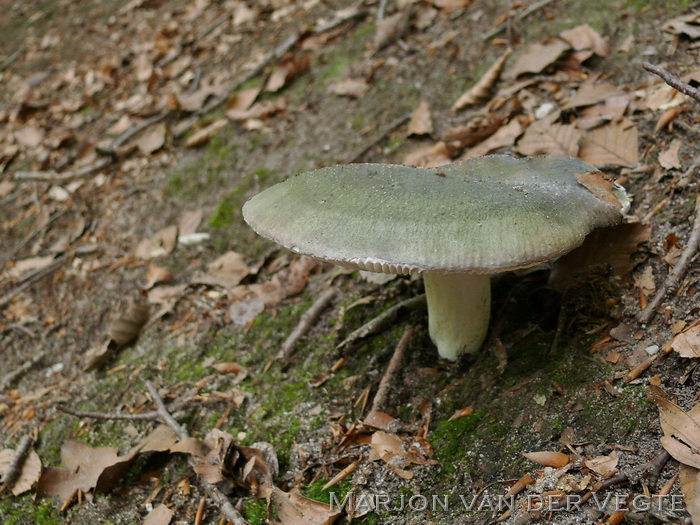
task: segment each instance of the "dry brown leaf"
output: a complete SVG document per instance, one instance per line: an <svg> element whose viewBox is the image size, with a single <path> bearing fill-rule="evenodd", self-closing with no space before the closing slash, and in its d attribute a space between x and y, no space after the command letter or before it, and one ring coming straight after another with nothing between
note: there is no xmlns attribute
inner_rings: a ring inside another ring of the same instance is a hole
<svg viewBox="0 0 700 525"><path fill-rule="evenodd" d="M401 37L408 27L409 15L409 10L405 9L390 16L377 21L376 25L376 29L374 37L374 45L375 49L379 50L395 41Z"/></svg>
<svg viewBox="0 0 700 525"><path fill-rule="evenodd" d="M293 57L278 64L269 78L265 88L266 92L276 92L288 85L296 78L308 70L311 65L311 54L302 54Z"/></svg>
<svg viewBox="0 0 700 525"><path fill-rule="evenodd" d="M579 118L573 123L580 129L586 130L597 127L607 122L621 118L625 113L630 101L629 95L625 94L624 95L614 96L601 103L579 109Z"/></svg>
<svg viewBox="0 0 700 525"><path fill-rule="evenodd" d="M234 94L227 104L227 110L233 110L246 111L251 107L257 98L260 92L260 88L250 88L248 89L242 90Z"/></svg>
<svg viewBox="0 0 700 525"><path fill-rule="evenodd" d="M661 81L658 83L650 86L643 91L635 93L642 96L640 103L641 109L664 110L681 105L691 100L690 97L681 93L672 87ZM686 83L700 82L700 71L694 71L685 75L681 76L681 80Z"/></svg>
<svg viewBox="0 0 700 525"><path fill-rule="evenodd" d="M239 373L244 369L236 363L232 362L223 362L219 363L216 363L211 366L218 372L222 374L231 374L235 375Z"/></svg>
<svg viewBox="0 0 700 525"><path fill-rule="evenodd" d="M486 115L479 115L469 120L467 124L449 128L445 135L445 140L450 148L455 150L455 154L463 148L472 146L485 140L503 126L504 119L498 115L490 113Z"/></svg>
<svg viewBox="0 0 700 525"><path fill-rule="evenodd" d="M572 55L580 64L595 54L602 57L608 56L609 47L606 41L591 27L587 23L563 32L559 36L568 42L575 51Z"/></svg>
<svg viewBox="0 0 700 525"><path fill-rule="evenodd" d="M452 13L458 10L466 8L470 5L472 0L431 0L431 3L436 7L448 13Z"/></svg>
<svg viewBox="0 0 700 525"><path fill-rule="evenodd" d="M692 40L700 38L700 14L696 12L690 14L677 17L670 20L663 24L662 29L676 35L686 35Z"/></svg>
<svg viewBox="0 0 700 525"><path fill-rule="evenodd" d="M165 143L167 129L165 123L160 123L144 134L137 140L137 145L139 149L143 154L148 155L155 152L161 148L162 148Z"/></svg>
<svg viewBox="0 0 700 525"><path fill-rule="evenodd" d="M679 139L674 139L668 148L659 154L658 159L659 163L663 168L668 169L681 169L681 164L679 158L679 150L682 143Z"/></svg>
<svg viewBox="0 0 700 525"><path fill-rule="evenodd" d="M0 274L4 279L22 279L23 277L47 267L54 261L54 255L49 256L33 257L17 261L11 268L2 274Z"/></svg>
<svg viewBox="0 0 700 525"><path fill-rule="evenodd" d="M174 101L171 105L175 107L172 109L177 109L189 112L194 112L200 110L204 105L208 98L219 94L220 88L204 83L201 87L195 91L189 94L177 95Z"/></svg>
<svg viewBox="0 0 700 525"><path fill-rule="evenodd" d="M407 136L416 135L430 135L433 131L433 124L429 105L426 101L421 101L417 108L413 112L407 127Z"/></svg>
<svg viewBox="0 0 700 525"><path fill-rule="evenodd" d="M563 110L572 108L592 105L609 100L614 97L625 97L626 93L611 83L597 81L595 78L582 84L577 91L575 95L564 104L561 109Z"/></svg>
<svg viewBox="0 0 700 525"><path fill-rule="evenodd" d="M665 436L660 441L670 455L682 463L700 469L700 420L700 404L696 405L687 413L667 398L662 389L653 385L648 388L648 398L658 405L661 426Z"/></svg>
<svg viewBox="0 0 700 525"><path fill-rule="evenodd" d="M285 111L288 106L286 99L281 98L276 100L267 100L255 103L255 104L246 110L236 109L230 109L226 112L226 116L230 119L236 121L243 121L251 119L264 119Z"/></svg>
<svg viewBox="0 0 700 525"><path fill-rule="evenodd" d="M192 282L198 284L204 284L212 286L220 286L226 288L231 288L237 286L241 281L245 277L250 273L250 269L245 262L244 258L238 252L229 251L208 265L206 274L195 277Z"/></svg>
<svg viewBox="0 0 700 525"><path fill-rule="evenodd" d="M195 211L187 211L183 213L178 224L178 228L179 236L182 237L196 233L203 217L203 210L197 210Z"/></svg>
<svg viewBox="0 0 700 525"><path fill-rule="evenodd" d="M608 456L599 456L585 461L585 465L590 469L599 474L605 478L612 476L617 471L617 467L619 460L619 458L616 451L614 451Z"/></svg>
<svg viewBox="0 0 700 525"><path fill-rule="evenodd" d="M147 515L145 517L141 525L169 525L170 522L175 514L173 510L169 508L165 505L161 503L154 507L152 511Z"/></svg>
<svg viewBox="0 0 700 525"><path fill-rule="evenodd" d="M186 147L191 148L198 147L206 143L218 133L222 129L228 125L227 119L222 118L211 123L203 128L198 130L188 137L185 143ZM230 113L230 110L227 115Z"/></svg>
<svg viewBox="0 0 700 525"><path fill-rule="evenodd" d="M517 151L524 155L553 154L564 155L572 157L576 157L579 153L579 142L581 138L581 132L572 124L559 124L551 122L555 119L549 117L532 123L527 129L517 145Z"/></svg>
<svg viewBox="0 0 700 525"><path fill-rule="evenodd" d="M150 303L157 304L166 304L172 301L181 295L187 287L187 285L173 285L171 286L157 286L148 291L147 298Z"/></svg>
<svg viewBox="0 0 700 525"><path fill-rule="evenodd" d="M459 158L462 160L483 156L492 153L501 148L513 146L518 137L523 133L522 127L517 119L512 119L508 124L502 127L485 140L467 151Z"/></svg>
<svg viewBox="0 0 700 525"><path fill-rule="evenodd" d="M151 259L169 255L174 249L177 243L178 229L176 226L169 226L158 231L151 237L140 242L135 251L135 256L140 259Z"/></svg>
<svg viewBox="0 0 700 525"><path fill-rule="evenodd" d="M330 89L331 93L341 96L345 96L357 98L363 98L369 89L369 84L364 79L350 78L346 78L332 85Z"/></svg>
<svg viewBox="0 0 700 525"><path fill-rule="evenodd" d="M690 515L693 523L700 523L700 470L683 464L680 464L680 487L684 496L686 509Z"/></svg>
<svg viewBox="0 0 700 525"><path fill-rule="evenodd" d="M21 470L12 487L11 492L15 497L28 491L36 484L40 477L42 470L41 460L35 451L31 449L23 462ZM0 450L0 476L4 475L14 458L15 450L11 449Z"/></svg>
<svg viewBox="0 0 700 525"><path fill-rule="evenodd" d="M580 142L579 158L590 164L600 168L610 166L635 167L638 163L638 129L629 119L623 118L620 120L592 130L586 131L583 135Z"/></svg>
<svg viewBox="0 0 700 525"><path fill-rule="evenodd" d="M543 452L532 452L522 454L530 461L546 466L557 468L561 468L565 466L569 463L570 459L568 455L558 452L541 451Z"/></svg>
<svg viewBox="0 0 700 525"><path fill-rule="evenodd" d="M173 275L169 269L152 264L149 264L146 277L146 281L144 285L144 289L148 290L152 288L157 284L170 281L173 279Z"/></svg>
<svg viewBox="0 0 700 525"><path fill-rule="evenodd" d="M33 148L39 146L43 141L46 134L43 128L39 127L36 123L33 122L14 132L15 141L23 146Z"/></svg>
<svg viewBox="0 0 700 525"><path fill-rule="evenodd" d="M673 350L683 357L690 358L696 358L700 357L700 319L692 323L674 337L669 344L670 344Z"/></svg>
<svg viewBox="0 0 700 525"><path fill-rule="evenodd" d="M329 505L312 500L302 495L296 490L286 493L276 487L272 487L270 498L270 503L276 511L279 517L280 525L332 525L338 517L342 514L342 510L336 508L331 511Z"/></svg>
<svg viewBox="0 0 700 525"><path fill-rule="evenodd" d="M108 334L111 340L120 345L125 345L132 341L137 337L149 318L149 309L148 305L133 300L129 300L126 310L111 323L108 329Z"/></svg>
<svg viewBox="0 0 700 525"><path fill-rule="evenodd" d="M452 111L458 111L470 105L476 104L482 101L488 97L492 88L498 80L508 58L512 53L512 49L508 47L498 60L491 66L477 83L470 89L458 98L452 107Z"/></svg>
<svg viewBox="0 0 700 525"><path fill-rule="evenodd" d="M558 37L552 37L542 42L529 45L517 58L516 60L506 73L506 77L513 79L523 74L530 73L539 73L552 64L565 52L571 48L570 44L564 40Z"/></svg>
<svg viewBox="0 0 700 525"><path fill-rule="evenodd" d="M648 296L654 293L656 289L656 285L653 272L653 268L650 266L646 266L642 272L637 273L634 277L635 286L640 290L647 296Z"/></svg>
<svg viewBox="0 0 700 525"><path fill-rule="evenodd" d="M452 162L447 145L442 141L421 147L406 155L402 162L405 165L423 167L437 167L449 164Z"/></svg>
<svg viewBox="0 0 700 525"><path fill-rule="evenodd" d="M470 415L474 412L473 406L469 406L462 409L460 409L456 410L452 416L450 417L448 421L452 421L458 419L469 416Z"/></svg>
<svg viewBox="0 0 700 525"><path fill-rule="evenodd" d="M615 178L597 170L591 170L584 173L575 173L574 176L579 184L583 186L600 200L621 209L623 206L617 198L614 191L615 185Z"/></svg>

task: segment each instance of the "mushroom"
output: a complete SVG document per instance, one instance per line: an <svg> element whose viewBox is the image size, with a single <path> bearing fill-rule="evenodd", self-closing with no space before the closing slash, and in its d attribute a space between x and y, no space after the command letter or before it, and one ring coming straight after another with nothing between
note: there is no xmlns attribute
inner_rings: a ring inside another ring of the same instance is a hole
<svg viewBox="0 0 700 525"><path fill-rule="evenodd" d="M518 159L505 155L492 155L434 168L376 164L352 164L324 168L300 174L257 194L243 206L243 218L259 234L302 254L348 267L376 272L404 274L422 273L427 299L430 335L442 358L454 360L464 353L476 353L486 337L490 313L490 274L529 267L557 258L580 245L591 229L618 224L629 206L624 189L602 172L578 159L559 156L541 156Z"/></svg>

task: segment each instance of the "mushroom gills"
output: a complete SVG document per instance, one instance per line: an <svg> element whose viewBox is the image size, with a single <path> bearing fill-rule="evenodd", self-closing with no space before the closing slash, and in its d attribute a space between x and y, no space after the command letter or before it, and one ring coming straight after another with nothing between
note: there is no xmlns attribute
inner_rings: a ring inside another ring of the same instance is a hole
<svg viewBox="0 0 700 525"><path fill-rule="evenodd" d="M460 355L476 353L486 337L490 315L490 279L488 275L468 273L446 273L426 271L423 276L427 300L430 336L442 358L452 360L458 359Z"/></svg>

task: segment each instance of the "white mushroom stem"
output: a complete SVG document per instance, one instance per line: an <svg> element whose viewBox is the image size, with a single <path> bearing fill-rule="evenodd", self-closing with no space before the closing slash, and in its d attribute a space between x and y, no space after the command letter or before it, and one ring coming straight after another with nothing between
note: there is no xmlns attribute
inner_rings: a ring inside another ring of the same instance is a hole
<svg viewBox="0 0 700 525"><path fill-rule="evenodd" d="M440 357L454 361L461 355L466 353L470 354L478 351L486 337L490 314L490 279L488 275L457 273L424 272L423 276L428 306L429 328L430 337L437 347Z"/></svg>

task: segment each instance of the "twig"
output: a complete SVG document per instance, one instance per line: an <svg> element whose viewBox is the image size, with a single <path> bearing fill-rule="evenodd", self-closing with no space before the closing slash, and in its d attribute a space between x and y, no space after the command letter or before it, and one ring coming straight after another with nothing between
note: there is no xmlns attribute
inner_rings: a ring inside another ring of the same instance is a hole
<svg viewBox="0 0 700 525"><path fill-rule="evenodd" d="M46 231L47 228L55 221L64 215L65 215L67 209L53 214L40 225L35 228L4 257L3 263L7 261L13 260L20 251L39 234Z"/></svg>
<svg viewBox="0 0 700 525"><path fill-rule="evenodd" d="M400 313L409 310L413 310L425 305L426 299L425 293L399 303L393 306L378 316L351 333L347 338L337 345L337 349L342 349L353 345L360 342L366 338L382 331L389 327L397 320Z"/></svg>
<svg viewBox="0 0 700 525"><path fill-rule="evenodd" d="M377 20L380 21L384 19L385 17L388 1L389 0L380 0L380 2L377 11Z"/></svg>
<svg viewBox="0 0 700 525"><path fill-rule="evenodd" d="M675 291L678 283L685 273L692 259L697 252L700 245L700 195L696 196L695 217L690 237L678 261L668 275L664 283L659 289L654 297L643 311L638 315L638 321L644 324L648 323L653 317L658 306L667 294Z"/></svg>
<svg viewBox="0 0 700 525"><path fill-rule="evenodd" d="M374 412L381 411L385 403L389 390L389 386L403 363L410 339L413 333L413 327L409 324L405 329L403 334L397 345L385 372L381 380L373 401L371 408L370 413Z"/></svg>
<svg viewBox="0 0 700 525"><path fill-rule="evenodd" d="M44 358L48 351L44 350L30 360L25 362L19 367L3 376L2 380L0 380L0 391L5 391L18 381L18 379L30 370L37 366Z"/></svg>
<svg viewBox="0 0 700 525"><path fill-rule="evenodd" d="M25 460L34 442L34 438L31 432L30 434L25 435L15 451L9 466L0 480L1 485L0 491L11 490L21 473Z"/></svg>
<svg viewBox="0 0 700 525"><path fill-rule="evenodd" d="M646 70L660 77L670 86L681 93L693 98L695 101L700 103L700 89L694 87L688 84L665 69L659 66L644 61L641 66Z"/></svg>
<svg viewBox="0 0 700 525"><path fill-rule="evenodd" d="M0 298L0 308L2 308L11 302L11 300L35 282L47 276L60 267L64 263L67 258L65 254L55 259L50 265L35 272L22 279L22 281L13 291L9 292L4 296Z"/></svg>
<svg viewBox="0 0 700 525"><path fill-rule="evenodd" d="M4 71L10 67L19 57L24 50L24 46L21 46L11 54L3 63L0 67L0 72Z"/></svg>
<svg viewBox="0 0 700 525"><path fill-rule="evenodd" d="M53 171L24 172L20 171L14 173L14 179L20 181L38 181L54 183L64 183L68 182L91 175L110 165L113 160L111 157L102 159L90 165L78 169L74 171L70 171L60 174Z"/></svg>
<svg viewBox="0 0 700 525"><path fill-rule="evenodd" d="M348 159L345 163L347 164L357 162L370 150L382 141L383 139L397 128L401 126L411 118L411 113L407 113L399 117L393 121L378 135L359 152Z"/></svg>
<svg viewBox="0 0 700 525"><path fill-rule="evenodd" d="M159 412L151 412L131 414L125 413L105 413L86 411L77 411L61 405L56 408L63 412L78 417L84 417L96 419L113 420L151 420L159 418Z"/></svg>
<svg viewBox="0 0 700 525"><path fill-rule="evenodd" d="M543 8L555 0L541 0L534 3L520 11L517 16L517 20L523 20L533 13ZM498 26L489 32L484 38L485 40L489 40L497 35L506 29L510 20L510 16Z"/></svg>
<svg viewBox="0 0 700 525"><path fill-rule="evenodd" d="M311 306L302 316L297 326L284 342L281 347L277 355L277 359L286 360L290 358L294 351L296 344L303 336L307 334L325 308L329 306L336 294L336 289L330 288L322 293Z"/></svg>
<svg viewBox="0 0 700 525"><path fill-rule="evenodd" d="M250 525L235 508L224 493L219 490L216 486L208 482L200 476L199 481L211 499L220 507L221 511L228 521L235 525ZM188 431L177 422L168 411L162 399L157 390L151 381L147 380L145 385L157 409L157 412L161 420L171 428L178 436L181 440L189 437ZM196 471L193 458L189 455L188 462L192 469Z"/></svg>
<svg viewBox="0 0 700 525"><path fill-rule="evenodd" d="M152 117L151 117L136 125L126 130L117 137L105 148L97 148L99 153L112 156L116 159L118 151L124 144L150 126L163 120L170 114L170 111L164 111Z"/></svg>

